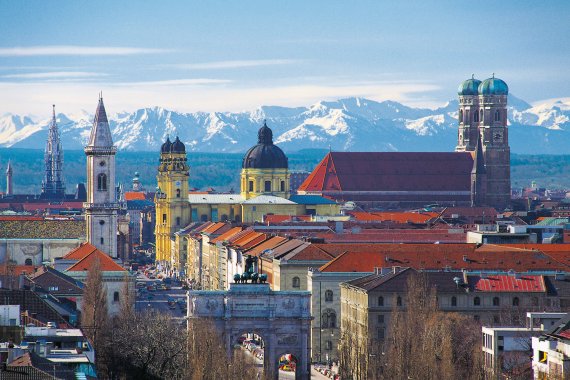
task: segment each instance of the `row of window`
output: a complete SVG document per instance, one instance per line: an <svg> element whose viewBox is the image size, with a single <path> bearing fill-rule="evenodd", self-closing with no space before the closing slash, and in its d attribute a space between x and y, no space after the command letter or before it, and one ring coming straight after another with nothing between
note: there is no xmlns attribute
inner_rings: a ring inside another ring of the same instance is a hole
<svg viewBox="0 0 570 380"><path fill-rule="evenodd" d="M476 122L483 121L483 117L484 113L482 109L478 112L474 112L472 113L473 117L473 122ZM501 121L501 114L500 110L496 110L494 114L494 121L497 122ZM464 115L463 110L459 110L459 120L462 121L466 122L466 120L464 120ZM467 116L470 118L471 113ZM468 119L467 122L469 121Z"/></svg>
<svg viewBox="0 0 570 380"><path fill-rule="evenodd" d="M264 182L264 191L267 192L271 192L272 190L271 185L272 181L268 180L267 180L265 181ZM252 180L250 180L248 184L248 191L250 192L254 192L254 181ZM280 191L283 192L285 191L285 181L280 181Z"/></svg>
<svg viewBox="0 0 570 380"><path fill-rule="evenodd" d="M480 297L473 297L473 306L481 306L481 301ZM512 306L519 306L520 302L519 297L512 297ZM384 296L379 296L377 300L378 306L384 306ZM494 297L492 302L494 306L500 306L500 297ZM451 306L457 306L457 297L452 295L451 300ZM532 301L533 306L538 306L538 298L533 296ZM397 306L402 306L402 299L399 295L396 300ZM332 293L331 296L332 298Z"/></svg>

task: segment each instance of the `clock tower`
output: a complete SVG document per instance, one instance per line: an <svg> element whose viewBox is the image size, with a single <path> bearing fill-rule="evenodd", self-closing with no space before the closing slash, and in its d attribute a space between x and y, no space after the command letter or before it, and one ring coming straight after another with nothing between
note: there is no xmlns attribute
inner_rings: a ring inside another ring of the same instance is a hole
<svg viewBox="0 0 570 380"><path fill-rule="evenodd" d="M88 144L84 150L87 157L87 201L84 203L88 242L111 257L117 258L117 233L118 227L117 218L119 206L116 199L115 182L115 160L116 148L113 143L109 125L102 97L100 96Z"/></svg>
<svg viewBox="0 0 570 380"><path fill-rule="evenodd" d="M166 142L162 145L157 178L158 185L155 196L156 214L156 226L155 230L156 244L156 260L167 266L180 268L184 264L178 262L179 258L172 254L171 242L174 238L174 233L182 229L191 222L191 211L188 199L189 182L189 169L184 145L177 136L173 143L168 137Z"/></svg>

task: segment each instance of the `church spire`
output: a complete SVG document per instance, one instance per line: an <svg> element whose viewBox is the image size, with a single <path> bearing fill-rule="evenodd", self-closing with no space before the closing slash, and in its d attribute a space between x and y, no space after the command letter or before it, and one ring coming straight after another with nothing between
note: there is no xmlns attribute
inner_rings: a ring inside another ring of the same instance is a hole
<svg viewBox="0 0 570 380"><path fill-rule="evenodd" d="M11 160L9 160L7 165L6 174L6 195L13 195L13 188L12 177L13 171L11 163Z"/></svg>
<svg viewBox="0 0 570 380"><path fill-rule="evenodd" d="M42 191L40 197L44 199L63 199L65 195L65 186L63 176L63 152L57 122L55 108L55 103L52 107L52 118L48 132L48 137L45 150L44 159L45 170L44 179L42 182Z"/></svg>
<svg viewBox="0 0 570 380"><path fill-rule="evenodd" d="M87 148L106 148L110 149L113 147L113 143L109 125L107 116L103 101L102 94L100 94L99 99L98 105L96 110L95 115L93 126Z"/></svg>

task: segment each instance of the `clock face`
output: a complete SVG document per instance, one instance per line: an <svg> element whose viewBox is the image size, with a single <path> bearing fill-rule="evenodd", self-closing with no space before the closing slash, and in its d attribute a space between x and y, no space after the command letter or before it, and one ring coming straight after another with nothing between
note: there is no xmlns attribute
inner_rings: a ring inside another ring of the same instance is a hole
<svg viewBox="0 0 570 380"><path fill-rule="evenodd" d="M496 142L502 142L503 138L503 136L501 132L495 132L495 134L493 136L493 140Z"/></svg>
<svg viewBox="0 0 570 380"><path fill-rule="evenodd" d="M176 186L180 186L181 184L181 182L180 181L176 181L175 185L176 183Z"/></svg>
<svg viewBox="0 0 570 380"><path fill-rule="evenodd" d="M99 164L99 166L103 167L104 165L105 167L105 161L100 161Z"/></svg>

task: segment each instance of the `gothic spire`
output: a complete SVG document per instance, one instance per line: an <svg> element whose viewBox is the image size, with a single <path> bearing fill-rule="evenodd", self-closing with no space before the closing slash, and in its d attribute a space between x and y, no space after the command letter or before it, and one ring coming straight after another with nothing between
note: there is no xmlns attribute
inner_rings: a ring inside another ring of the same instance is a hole
<svg viewBox="0 0 570 380"><path fill-rule="evenodd" d="M65 195L65 188L63 176L63 152L56 118L55 103L52 107L52 119L49 128L44 157L45 172L42 187L41 198L46 199L62 199Z"/></svg>
<svg viewBox="0 0 570 380"><path fill-rule="evenodd" d="M94 121L89 141L87 147L95 148L113 148L113 143L109 125L107 116L103 101L102 94L100 94L97 109L96 109Z"/></svg>
<svg viewBox="0 0 570 380"><path fill-rule="evenodd" d="M9 159L7 166L6 173L7 175L11 175L13 172L13 170L11 164L11 160Z"/></svg>

